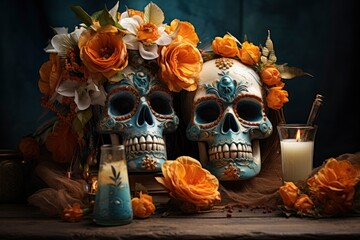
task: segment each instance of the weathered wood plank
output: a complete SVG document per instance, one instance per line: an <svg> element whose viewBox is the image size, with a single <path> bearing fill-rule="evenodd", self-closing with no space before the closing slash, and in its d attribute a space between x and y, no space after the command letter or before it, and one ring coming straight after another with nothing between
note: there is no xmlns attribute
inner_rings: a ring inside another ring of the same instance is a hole
<svg viewBox="0 0 360 240"><path fill-rule="evenodd" d="M355 216L343 218L319 219L300 218L296 217L287 218L274 214L269 214L245 212L243 216L241 212L234 217L221 216L221 212L212 212L195 215L173 215L166 217L157 214L148 219L140 220L135 220L130 224L122 226L106 227L97 226L92 220L90 216L85 217L80 223L67 223L55 218L44 218L36 211L23 206L0 206L0 239L105 239L224 239L256 239L260 240L277 239L360 239L360 216Z"/></svg>

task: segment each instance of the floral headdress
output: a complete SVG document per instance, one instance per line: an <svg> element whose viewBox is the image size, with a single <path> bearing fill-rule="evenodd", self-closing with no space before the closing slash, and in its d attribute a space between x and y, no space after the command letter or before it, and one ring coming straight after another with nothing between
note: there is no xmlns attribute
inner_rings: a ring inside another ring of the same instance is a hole
<svg viewBox="0 0 360 240"><path fill-rule="evenodd" d="M43 96L41 100L42 106L56 113L57 119L51 130L43 140L47 148L52 154L54 161L63 163L70 162L86 144L88 149L94 149L94 143L88 141L88 136L95 124L93 119L98 107L105 105L106 95L104 85L118 82L125 78L122 72L127 66L135 66L142 65L151 66L151 71L155 71L162 82L168 86L169 90L175 92L196 90L199 77L203 62L201 54L197 47L199 39L192 24L176 19L168 25L163 23L164 19L164 12L155 4L151 2L142 11L127 9L122 13L118 12L119 3L109 10L106 8L89 15L79 5L71 8L81 22L70 34L67 28L54 28L56 34L45 49L49 56L49 60L42 65L39 71L40 75L39 88Z"/></svg>
<svg viewBox="0 0 360 240"><path fill-rule="evenodd" d="M224 35L223 37L216 37L212 42L212 50L208 51L203 51L203 55L204 61L220 57L226 57L238 59L240 61L244 64L253 68L258 73L263 84L263 88L266 92L266 98L267 106L272 109L277 110L281 109L285 103L289 101L287 91L283 89L286 84L281 80L286 79L290 79L298 76L307 75L311 75L304 72L300 69L295 67L290 67L285 64L280 65L276 64L277 59L272 41L270 37L270 32L268 32L268 36L266 41L265 46L257 46L245 39L242 43L229 33Z"/></svg>

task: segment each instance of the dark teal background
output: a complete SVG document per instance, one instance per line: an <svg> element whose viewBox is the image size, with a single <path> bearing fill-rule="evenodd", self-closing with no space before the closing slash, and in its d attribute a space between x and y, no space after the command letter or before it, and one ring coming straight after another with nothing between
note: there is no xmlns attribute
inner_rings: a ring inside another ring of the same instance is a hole
<svg viewBox="0 0 360 240"><path fill-rule="evenodd" d="M359 57L358 51L359 38L354 38L359 31L359 26L356 22L359 9L355 6L356 1L346 0L250 0L199 0L187 1L153 0L164 11L167 24L174 18L189 21L193 23L202 42L209 42L216 36L222 36L228 31L241 40L246 33L248 40L256 44L264 44L267 34L270 29L279 63L284 63L301 68L315 77L302 77L287 81L285 89L289 92L290 102L284 107L287 123L305 123L313 100L317 92L325 96L325 103L316 122L319 127L316 139L315 158L315 166L319 164L328 157L335 157L343 153L360 151L360 131L358 115L360 101L359 92ZM21 136L32 133L41 122L42 109L39 102L41 95L36 84L39 78L38 71L42 63L48 59L48 55L43 50L52 35L51 27L68 27L71 32L74 26L80 23L69 8L73 5L81 5L89 14L106 6L112 7L117 1L99 1L91 0L63 1L59 0L27 1L13 0L0 2L1 17L0 104L0 148L16 148ZM125 4L130 8L142 10L149 1L120 1L121 11L125 11Z"/></svg>

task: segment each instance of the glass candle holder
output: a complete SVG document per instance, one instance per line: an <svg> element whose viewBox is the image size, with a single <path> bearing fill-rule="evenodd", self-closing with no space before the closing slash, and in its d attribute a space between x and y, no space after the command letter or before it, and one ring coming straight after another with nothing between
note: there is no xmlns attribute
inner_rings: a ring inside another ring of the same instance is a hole
<svg viewBox="0 0 360 240"><path fill-rule="evenodd" d="M103 225L122 225L130 223L133 219L133 215L131 203L131 198L125 154L124 145L103 145L101 148L101 152L98 179L98 189L96 193L93 215L96 224Z"/></svg>
<svg viewBox="0 0 360 240"><path fill-rule="evenodd" d="M313 168L313 164L314 142L317 129L317 126L313 126L302 124L279 124L277 128L280 139L281 156L282 166L282 178L283 182L296 182L301 180L305 180L311 173Z"/></svg>

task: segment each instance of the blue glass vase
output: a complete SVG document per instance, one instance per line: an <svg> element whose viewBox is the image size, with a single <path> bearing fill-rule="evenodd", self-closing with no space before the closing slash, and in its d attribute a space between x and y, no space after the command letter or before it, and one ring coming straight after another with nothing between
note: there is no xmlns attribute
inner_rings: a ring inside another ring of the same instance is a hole
<svg viewBox="0 0 360 240"><path fill-rule="evenodd" d="M131 199L125 155L124 146L122 145L103 145L101 148L101 153L98 177L98 189L96 193L93 215L96 224L103 225L122 225L130 223L133 219L133 215L131 203Z"/></svg>

